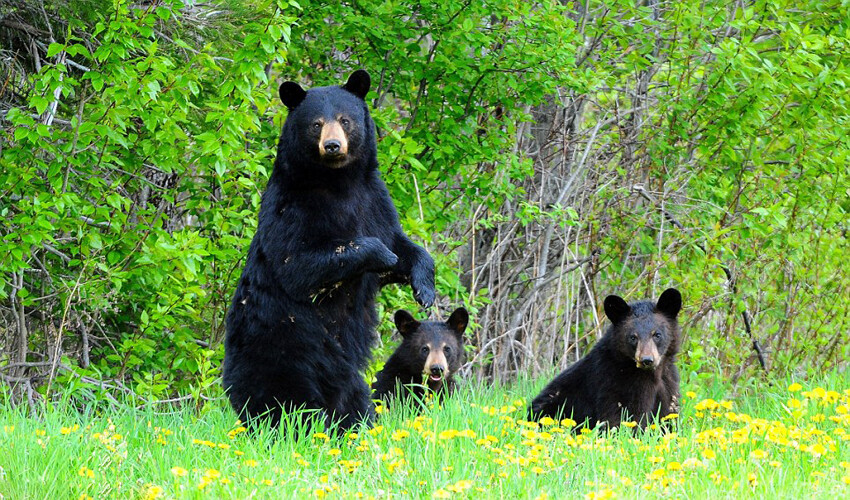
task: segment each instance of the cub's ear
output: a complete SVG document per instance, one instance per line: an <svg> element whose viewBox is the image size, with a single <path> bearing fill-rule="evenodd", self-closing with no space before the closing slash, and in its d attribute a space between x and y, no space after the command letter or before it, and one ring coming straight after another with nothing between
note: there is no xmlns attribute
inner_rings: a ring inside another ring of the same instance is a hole
<svg viewBox="0 0 850 500"><path fill-rule="evenodd" d="M672 319L676 318L682 306L682 298L680 292L673 288L669 288L662 293L656 305L656 310L668 317Z"/></svg>
<svg viewBox="0 0 850 500"><path fill-rule="evenodd" d="M624 299L615 295L608 295L604 301L604 308L606 315L613 324L616 324L624 320L630 313L631 309Z"/></svg>
<svg viewBox="0 0 850 500"><path fill-rule="evenodd" d="M365 97L368 93L371 83L371 78L367 71L360 69L358 69L350 75L347 81L342 87L344 89L352 93L361 99L365 99Z"/></svg>
<svg viewBox="0 0 850 500"><path fill-rule="evenodd" d="M304 99L307 92L297 83L290 81L286 81L279 86L279 96L284 105L291 111L297 107Z"/></svg>
<svg viewBox="0 0 850 500"><path fill-rule="evenodd" d="M467 310L461 306L455 310L450 316L447 322L448 327L461 339L469 321L469 316Z"/></svg>
<svg viewBox="0 0 850 500"><path fill-rule="evenodd" d="M419 328L420 324L419 322L415 320L411 314L405 310L400 310L395 313L394 318L395 324L401 335L405 338L414 332Z"/></svg>

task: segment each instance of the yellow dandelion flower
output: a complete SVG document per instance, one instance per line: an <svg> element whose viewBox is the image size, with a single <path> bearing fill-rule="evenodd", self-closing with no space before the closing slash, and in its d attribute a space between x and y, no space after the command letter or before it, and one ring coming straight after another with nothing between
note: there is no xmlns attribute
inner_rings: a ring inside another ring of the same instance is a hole
<svg viewBox="0 0 850 500"><path fill-rule="evenodd" d="M335 448L328 450L327 454L333 457L338 456L341 454L341 450L336 448Z"/></svg>
<svg viewBox="0 0 850 500"><path fill-rule="evenodd" d="M568 418L560 420L560 424L561 426L567 428L575 427L578 424L572 419Z"/></svg>
<svg viewBox="0 0 850 500"><path fill-rule="evenodd" d="M328 435L326 433L322 432L318 432L313 434L313 439L327 441L330 439Z"/></svg>
<svg viewBox="0 0 850 500"><path fill-rule="evenodd" d="M683 467L682 464L676 461L672 461L667 464L667 469L671 471L675 471L682 470Z"/></svg>
<svg viewBox="0 0 850 500"><path fill-rule="evenodd" d="M665 473L665 469L661 468L654 470L646 475L647 479L655 481L660 480L664 477Z"/></svg>
<svg viewBox="0 0 850 500"><path fill-rule="evenodd" d="M153 500L158 498L163 495L164 491L162 487L154 485L149 485L145 491L143 497L146 500Z"/></svg>
<svg viewBox="0 0 850 500"><path fill-rule="evenodd" d="M550 417L547 416L540 419L539 422L541 426L545 426L546 427L554 425L556 421Z"/></svg>
<svg viewBox="0 0 850 500"><path fill-rule="evenodd" d="M768 453L765 451L761 449L755 449L757 450L753 450L750 454L750 457L756 459L762 459L767 457Z"/></svg>
<svg viewBox="0 0 850 500"><path fill-rule="evenodd" d="M790 392L797 392L801 390L803 386L798 383L793 383L788 386L787 390Z"/></svg>
<svg viewBox="0 0 850 500"><path fill-rule="evenodd" d="M634 428L638 425L636 422L630 421L623 421L625 422L621 422L621 425L628 428Z"/></svg>
<svg viewBox="0 0 850 500"><path fill-rule="evenodd" d="M391 435L391 439L395 441L400 441L405 438L410 436L410 435L409 431L402 429L398 429L400 430L393 431Z"/></svg>
<svg viewBox="0 0 850 500"><path fill-rule="evenodd" d="M320 488L319 489L315 489L313 493L316 498L323 498L326 496L326 492L324 489Z"/></svg>
<svg viewBox="0 0 850 500"><path fill-rule="evenodd" d="M431 495L435 498L445 499L446 498L451 498L451 494L447 491L443 489L438 489Z"/></svg>
<svg viewBox="0 0 850 500"><path fill-rule="evenodd" d="M817 443L810 447L808 451L813 454L816 455L824 455L827 451L827 450L821 443Z"/></svg>
<svg viewBox="0 0 850 500"><path fill-rule="evenodd" d="M705 459L712 460L716 458L716 453L712 450L707 448L702 451L702 457Z"/></svg>
<svg viewBox="0 0 850 500"><path fill-rule="evenodd" d="M778 468L782 465L781 464L779 461L773 460L769 462L769 464L771 467Z"/></svg>
<svg viewBox="0 0 850 500"><path fill-rule="evenodd" d="M651 463L654 464L660 463L664 461L664 458L659 456L651 456L646 459Z"/></svg>
<svg viewBox="0 0 850 500"><path fill-rule="evenodd" d="M604 489L599 491L592 491L585 494L585 499L590 500L604 500L616 498L614 491L610 489Z"/></svg>
<svg viewBox="0 0 850 500"><path fill-rule="evenodd" d="M204 477L205 476L212 479L219 478L221 475L220 471L210 468L211 469L207 469L204 473Z"/></svg>
<svg viewBox="0 0 850 500"><path fill-rule="evenodd" d="M442 431L437 435L440 440L444 440L451 439L457 436L458 435L458 431L453 429L450 429Z"/></svg>
<svg viewBox="0 0 850 500"><path fill-rule="evenodd" d="M182 477L188 474L188 470L184 468L177 466L170 468L170 471L173 475L178 477Z"/></svg>
<svg viewBox="0 0 850 500"><path fill-rule="evenodd" d="M248 467L255 467L259 464L258 463L256 460L252 459L248 459L243 462L244 465Z"/></svg>
<svg viewBox="0 0 850 500"><path fill-rule="evenodd" d="M473 482L469 480L461 480L454 484L447 486L446 490L457 493L459 493L471 488L473 484Z"/></svg>
<svg viewBox="0 0 850 500"><path fill-rule="evenodd" d="M689 399L694 399L698 396L697 395L694 391L689 391L685 393L685 396Z"/></svg>

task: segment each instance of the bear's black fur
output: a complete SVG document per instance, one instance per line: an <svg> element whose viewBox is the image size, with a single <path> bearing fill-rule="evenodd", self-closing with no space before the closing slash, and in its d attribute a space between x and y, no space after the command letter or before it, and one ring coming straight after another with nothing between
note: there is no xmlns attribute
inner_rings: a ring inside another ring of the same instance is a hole
<svg viewBox="0 0 850 500"><path fill-rule="evenodd" d="M402 342L387 361L381 371L376 374L376 380L372 386L374 399L381 399L386 404L394 397L405 398L410 395L421 402L426 388L437 394L450 394L454 387L453 375L460 369L465 357L463 335L469 320L468 313L464 308L458 308L452 313L447 322L427 321L418 323L408 311L401 310L395 313L395 323L402 336Z"/></svg>
<svg viewBox="0 0 850 500"><path fill-rule="evenodd" d="M336 421L343 430L374 415L369 388L361 374L368 361L378 318L373 302L380 287L388 283L411 283L417 301L428 308L435 299L433 260L424 249L412 243L404 233L386 187L379 176L374 125L364 100L370 86L369 74L360 69L351 75L345 85L304 89L294 82L283 82L278 93L289 111L280 136L274 168L262 200L257 228L227 318L223 383L232 405L244 421L265 414L276 427L283 413L302 408L317 410L328 422Z"/></svg>
<svg viewBox="0 0 850 500"><path fill-rule="evenodd" d="M680 330L677 320L682 301L680 293L672 288L664 291L655 305L650 301L641 301L628 304L618 296L608 296L604 302L605 313L612 323L605 334L587 355L557 376L532 402L529 409L529 418L536 419L546 416L554 418L570 417L580 425L584 422L590 429L603 422L610 427L618 426L624 416L637 420L643 428L656 415L660 418L676 411L679 394L679 374L675 364L680 342Z"/></svg>

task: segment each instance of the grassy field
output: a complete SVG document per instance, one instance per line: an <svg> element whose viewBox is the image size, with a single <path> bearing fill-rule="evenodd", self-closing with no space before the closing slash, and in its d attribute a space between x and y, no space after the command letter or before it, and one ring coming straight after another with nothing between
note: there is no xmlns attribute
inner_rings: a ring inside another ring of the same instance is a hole
<svg viewBox="0 0 850 500"><path fill-rule="evenodd" d="M301 439L264 432L249 436L223 402L215 402L200 414L185 410L166 412L149 409L117 408L79 413L64 406L43 410L36 418L0 404L0 499L161 498L559 498L846 498L850 496L850 379L837 373L817 383L783 383L759 389L757 396L725 400L723 387L700 392L694 383L685 387L680 415L671 422L675 431L666 434L653 429L641 435L626 427L611 433L573 433L566 422L525 423L525 405L544 380L511 388L464 387L455 398L416 414L400 408L382 413L375 427L335 438L318 429L307 429Z"/></svg>

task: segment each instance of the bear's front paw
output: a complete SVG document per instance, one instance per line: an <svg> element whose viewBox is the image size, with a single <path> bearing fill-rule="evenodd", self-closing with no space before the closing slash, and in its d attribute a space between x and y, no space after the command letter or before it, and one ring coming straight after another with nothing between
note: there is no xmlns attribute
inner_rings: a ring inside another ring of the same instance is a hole
<svg viewBox="0 0 850 500"><path fill-rule="evenodd" d="M411 286L413 290L415 300L423 307L428 308L432 306L436 297L436 292L433 280L428 278L418 279L416 275L414 274L411 279Z"/></svg>
<svg viewBox="0 0 850 500"><path fill-rule="evenodd" d="M398 256L389 249L379 238L373 237L360 237L351 242L351 246L355 251L363 253L366 265L369 271L378 272L392 270L396 265L398 261Z"/></svg>

